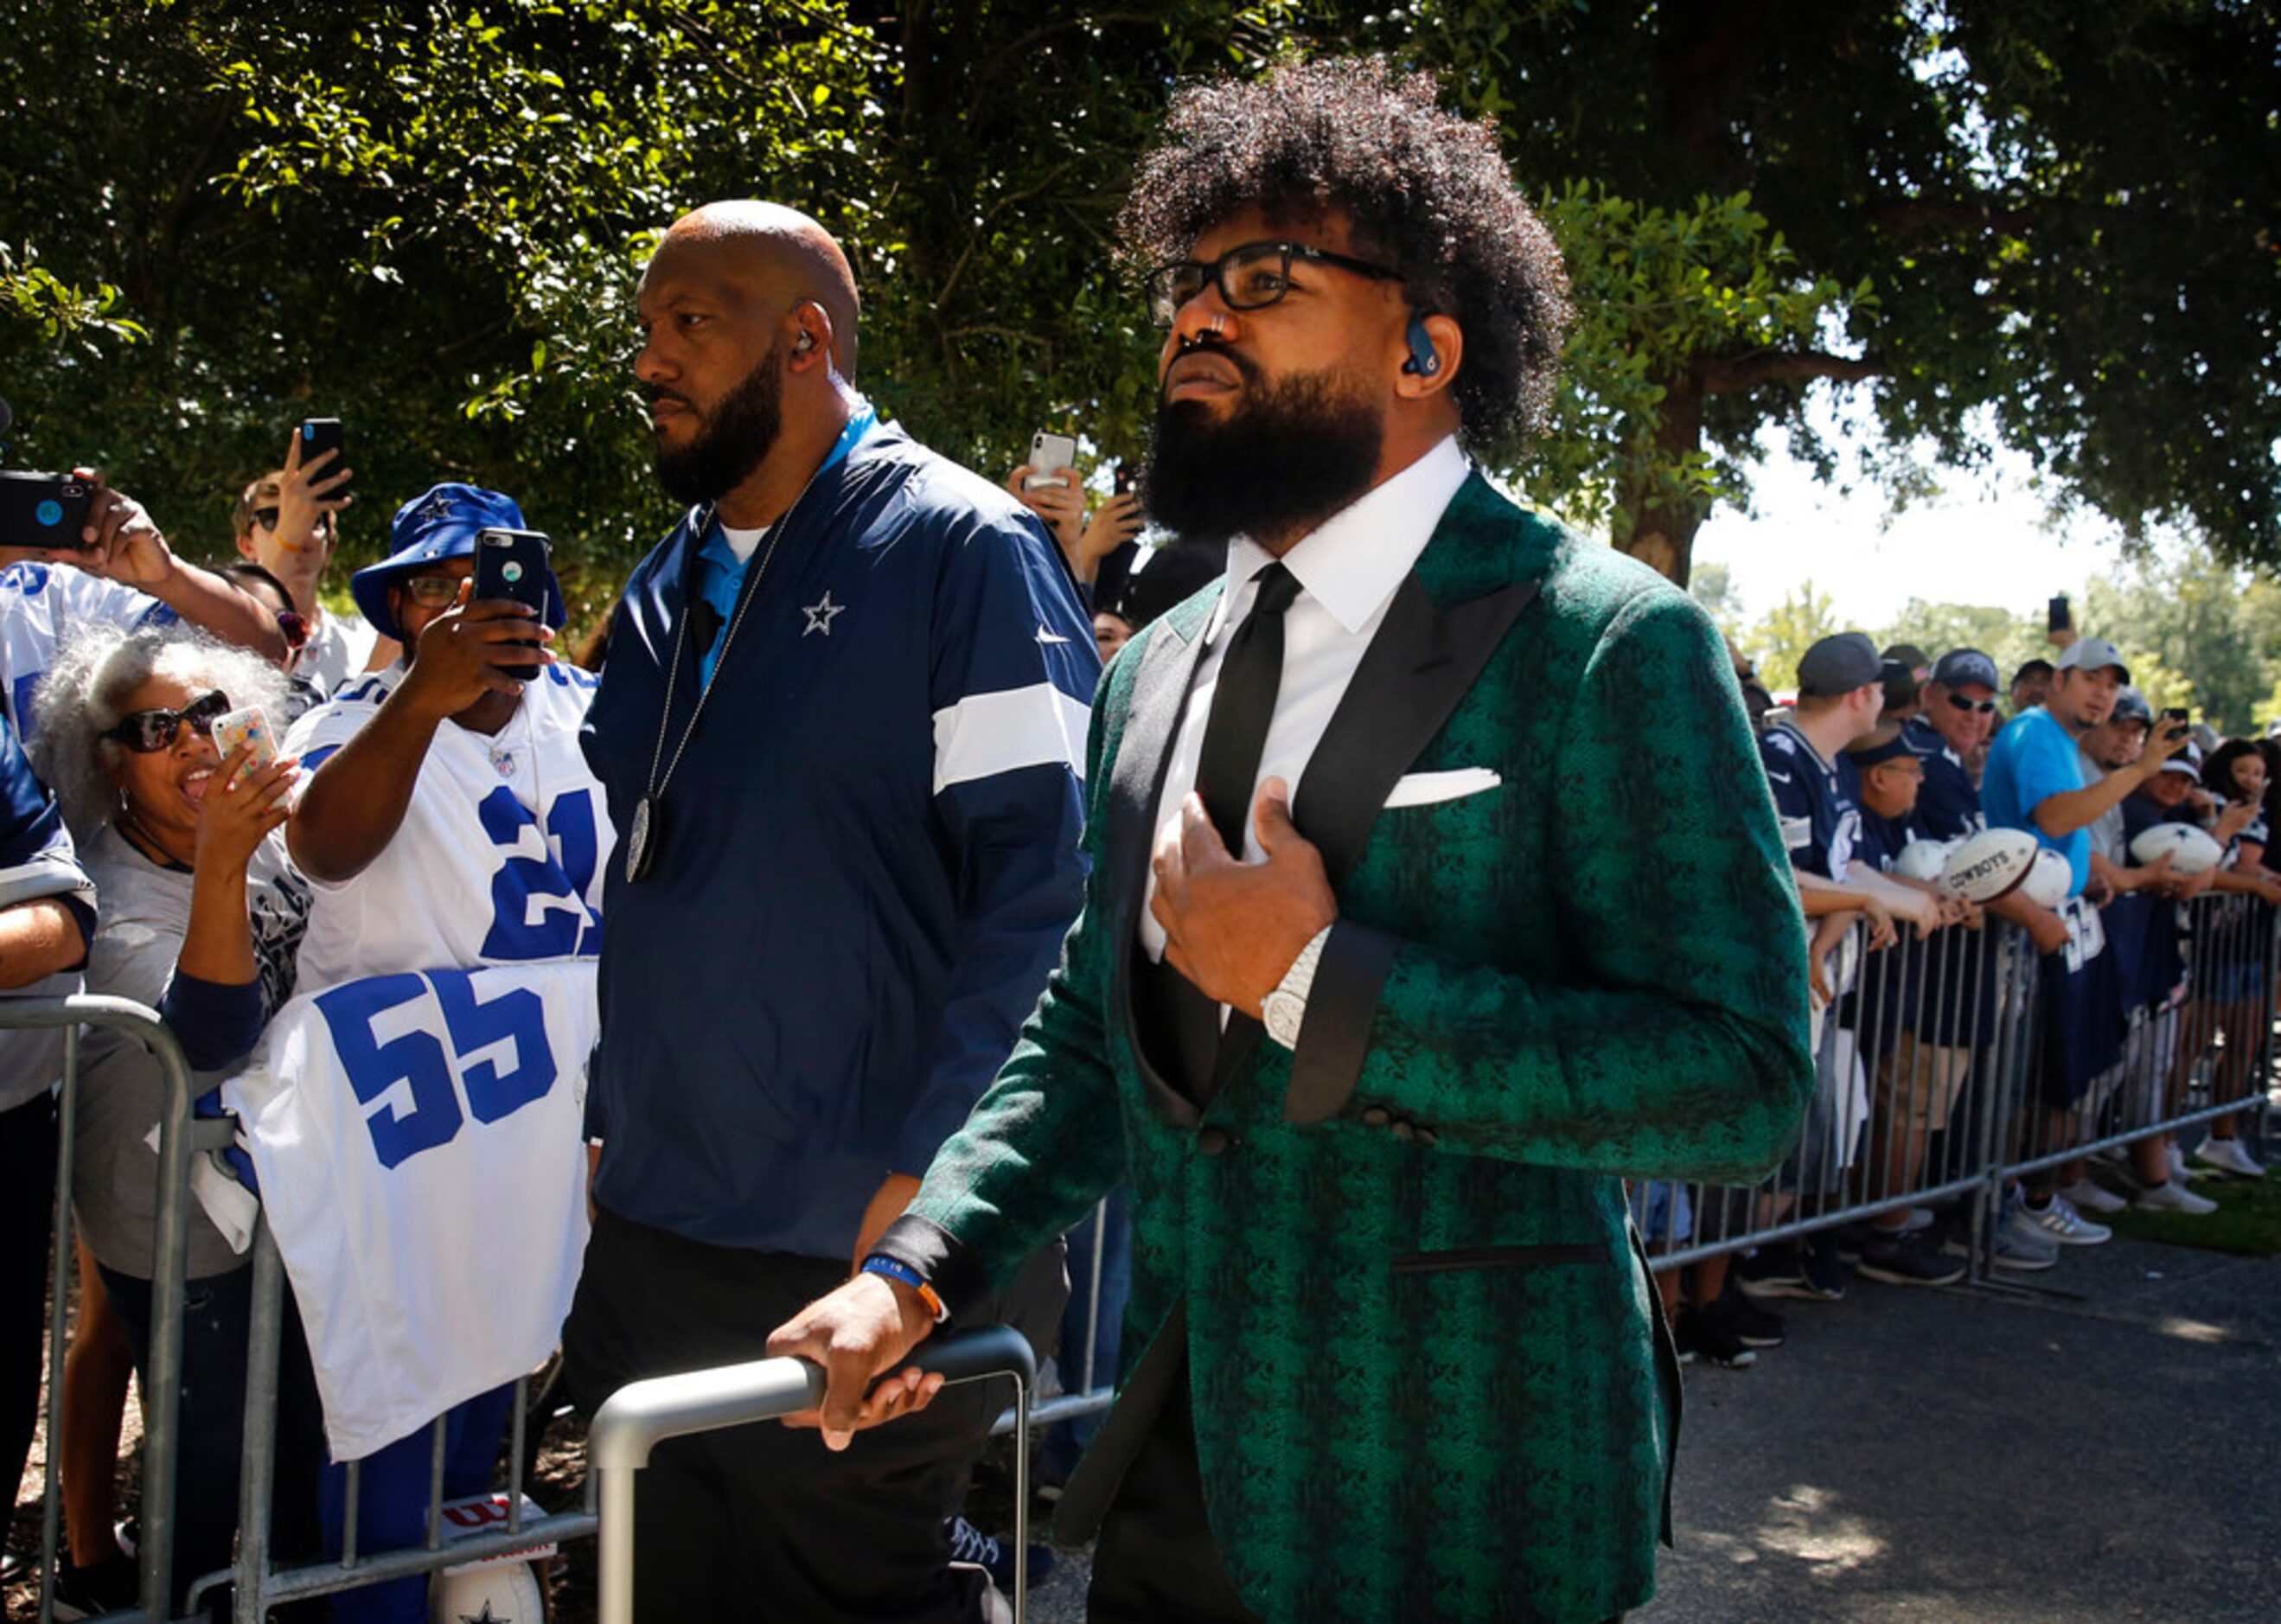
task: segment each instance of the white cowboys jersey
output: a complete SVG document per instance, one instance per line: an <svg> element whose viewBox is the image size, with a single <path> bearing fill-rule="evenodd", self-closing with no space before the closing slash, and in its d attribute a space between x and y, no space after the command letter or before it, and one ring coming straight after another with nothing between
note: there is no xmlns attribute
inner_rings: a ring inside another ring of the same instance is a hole
<svg viewBox="0 0 2281 1624"><path fill-rule="evenodd" d="M223 1086L224 1102L239 1116L268 1219L304 1319L334 1459L356 1460L415 1432L444 1410L535 1369L555 1345L576 1283L588 1233L583 1134L584 1067L599 1027L593 960L373 976L294 998L277 1012L251 1066Z"/></svg>
<svg viewBox="0 0 2281 1624"><path fill-rule="evenodd" d="M176 618L173 609L137 590L71 567L25 561L0 569L0 699L19 737L27 740L33 730L30 696L39 679L53 663L58 648L81 628L91 624L111 625L125 630L172 623Z"/></svg>
<svg viewBox="0 0 2281 1624"><path fill-rule="evenodd" d="M599 679L581 669L558 662L526 685L518 712L497 735L484 736L447 720L437 728L402 825L387 849L357 877L339 884L310 881L315 895L298 962L297 987L307 994L359 978L426 969L598 956L604 874L616 840L602 794L578 745L578 732ZM366 724L406 672L400 662L352 686L294 724L282 747L312 771Z"/></svg>

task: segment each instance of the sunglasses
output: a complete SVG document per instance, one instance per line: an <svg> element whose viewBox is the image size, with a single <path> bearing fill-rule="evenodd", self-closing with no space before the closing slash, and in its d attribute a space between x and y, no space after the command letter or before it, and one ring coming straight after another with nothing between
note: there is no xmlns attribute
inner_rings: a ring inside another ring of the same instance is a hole
<svg viewBox="0 0 2281 1624"><path fill-rule="evenodd" d="M272 506L255 509L251 516L257 527L274 532L277 528L281 514L280 507ZM316 528L321 533L326 530L330 521L330 514L319 514L316 522Z"/></svg>
<svg viewBox="0 0 2281 1624"><path fill-rule="evenodd" d="M280 610L275 612L275 619L289 650L298 651L307 643L310 634L308 623L305 617L292 610Z"/></svg>
<svg viewBox="0 0 2281 1624"><path fill-rule="evenodd" d="M172 746L182 724L188 724L197 736L210 739L214 723L232 708L228 695L218 690L206 692L180 710L156 708L129 713L103 735L136 754L151 754Z"/></svg>
<svg viewBox="0 0 2281 1624"><path fill-rule="evenodd" d="M1958 694L1951 693L1945 696L1947 702L1957 710L1968 713L1976 711L1983 714L1992 714L1998 707L1993 700L1975 702Z"/></svg>

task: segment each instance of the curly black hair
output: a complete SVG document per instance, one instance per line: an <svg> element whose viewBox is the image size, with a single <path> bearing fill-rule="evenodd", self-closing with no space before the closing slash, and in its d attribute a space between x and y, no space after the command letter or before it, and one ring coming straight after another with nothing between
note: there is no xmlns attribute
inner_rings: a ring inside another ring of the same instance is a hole
<svg viewBox="0 0 2281 1624"><path fill-rule="evenodd" d="M1463 365L1452 386L1466 449L1481 457L1509 451L1540 423L1552 391L1560 345L1573 321L1566 269L1557 243L1512 182L1492 125L1441 110L1430 75L1397 73L1380 58L1351 58L1281 66L1255 81L1222 81L1187 86L1172 98L1164 141L1144 158L1118 223L1124 260L1133 272L1186 258L1202 233L1233 213L1255 206L1275 219L1310 220L1342 209L1359 247L1388 261L1403 275L1413 307L1451 316L1465 332Z"/></svg>

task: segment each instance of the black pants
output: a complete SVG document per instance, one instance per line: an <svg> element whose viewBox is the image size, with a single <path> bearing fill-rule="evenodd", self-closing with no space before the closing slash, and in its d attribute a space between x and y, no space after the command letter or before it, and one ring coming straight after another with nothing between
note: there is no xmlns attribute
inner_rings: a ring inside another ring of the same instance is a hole
<svg viewBox="0 0 2281 1624"><path fill-rule="evenodd" d="M0 1249L0 1483L7 1487L12 1503L37 1426L58 1148L54 1102L44 1092L33 1101L0 1114L0 1234L7 1238Z"/></svg>
<svg viewBox="0 0 2281 1624"><path fill-rule="evenodd" d="M992 1421L1010 1398L1007 1383L987 1382L946 1388L923 1415L858 1434L844 1453L828 1451L816 1430L792 1430L772 1421L661 1443L638 1481L635 1526L636 1615L646 1620L772 1620L811 1624L855 1619L899 1624L959 1624L982 1616L978 1575L952 1574L943 1519L957 1511ZM767 1335L801 1307L845 1282L846 1263L707 1246L616 1216L599 1210L564 1338L564 1381L574 1401L587 1415L627 1381L763 1357ZM1058 1247L1034 1261L1006 1296L978 1316L1014 1323L1044 1352L1065 1293Z"/></svg>
<svg viewBox="0 0 2281 1624"><path fill-rule="evenodd" d="M1086 1614L1089 1624L1260 1624L1257 1615L1246 1607L1227 1574L1207 1520L1201 1483L1191 1403L1185 1371L1161 1409L1105 1515L1094 1552Z"/></svg>

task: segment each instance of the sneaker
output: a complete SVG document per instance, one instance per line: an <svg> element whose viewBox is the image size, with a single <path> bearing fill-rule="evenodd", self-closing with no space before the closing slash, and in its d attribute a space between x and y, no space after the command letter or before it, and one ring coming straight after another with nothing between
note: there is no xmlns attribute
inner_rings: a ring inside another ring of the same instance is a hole
<svg viewBox="0 0 2281 1624"><path fill-rule="evenodd" d="M2103 1214L2117 1212L2127 1209L2130 1203L2086 1177L2064 1187L2059 1195L2080 1213L2086 1212Z"/></svg>
<svg viewBox="0 0 2281 1624"><path fill-rule="evenodd" d="M139 1599L139 1575L134 1560L123 1554L108 1557L82 1568L65 1559L59 1561L54 1584L54 1617L60 1620L76 1620L135 1607Z"/></svg>
<svg viewBox="0 0 2281 1624"><path fill-rule="evenodd" d="M2040 1272L2055 1266L2061 1249L2058 1241L2032 1225L2016 1225L2008 1219L1998 1226L1991 1264L1995 1267L2019 1272Z"/></svg>
<svg viewBox="0 0 2281 1624"><path fill-rule="evenodd" d="M1009 1543L983 1534L961 1515L945 1520L953 1561L972 1564L984 1569L997 1589L1010 1596L1015 1586L1015 1558ZM1048 1546L1032 1543L1028 1549L1027 1578L1033 1587L1055 1566L1056 1557Z"/></svg>
<svg viewBox="0 0 2281 1624"><path fill-rule="evenodd" d="M2063 1245L2080 1246L2101 1244L2111 1239L2112 1230L2084 1218L2063 1197L2055 1195L2040 1209L2023 1200L2007 1222L2012 1226L2030 1226Z"/></svg>
<svg viewBox="0 0 2281 1624"><path fill-rule="evenodd" d="M1930 1229L1937 1221L1937 1214L1929 1208L1914 1206L1905 1210L1904 1220L1900 1227L1901 1233L1913 1233Z"/></svg>
<svg viewBox="0 0 2281 1624"><path fill-rule="evenodd" d="M1969 1269L1965 1260L1949 1256L1917 1237L1898 1232L1875 1238L1866 1245L1857 1271L1866 1278L1894 1285L1950 1286L1964 1279Z"/></svg>
<svg viewBox="0 0 2281 1624"><path fill-rule="evenodd" d="M2131 1203L2134 1209L2144 1210L2169 1211L2190 1215L2205 1215L2216 1210L2217 1203L2186 1188L2182 1181L2175 1179L2143 1190Z"/></svg>
<svg viewBox="0 0 2281 1624"><path fill-rule="evenodd" d="M1740 1292L1729 1289L1713 1304L1720 1319L1732 1328L1746 1346L1761 1349L1782 1346L1785 1339L1785 1322L1782 1315L1756 1303Z"/></svg>
<svg viewBox="0 0 2281 1624"><path fill-rule="evenodd" d="M2205 1138L2192 1158L2208 1167L2243 1179L2262 1179L2265 1169L2252 1157L2238 1139Z"/></svg>
<svg viewBox="0 0 2281 1624"><path fill-rule="evenodd" d="M1729 1369L1745 1369L1756 1364L1757 1351L1744 1343L1731 1328L1711 1311L1683 1305L1674 1330L1683 1358L1697 1359Z"/></svg>
<svg viewBox="0 0 2281 1624"><path fill-rule="evenodd" d="M2174 1138L2166 1148L2170 1179L2175 1183L2183 1184L2202 1175L2197 1171L2190 1168L2181 1148Z"/></svg>
<svg viewBox="0 0 2281 1624"><path fill-rule="evenodd" d="M1744 1293L1755 1299L1789 1297L1807 1300L1837 1301L1844 1296L1844 1272L1833 1251L1820 1253L1793 1241L1765 1245L1738 1264L1732 1277Z"/></svg>

